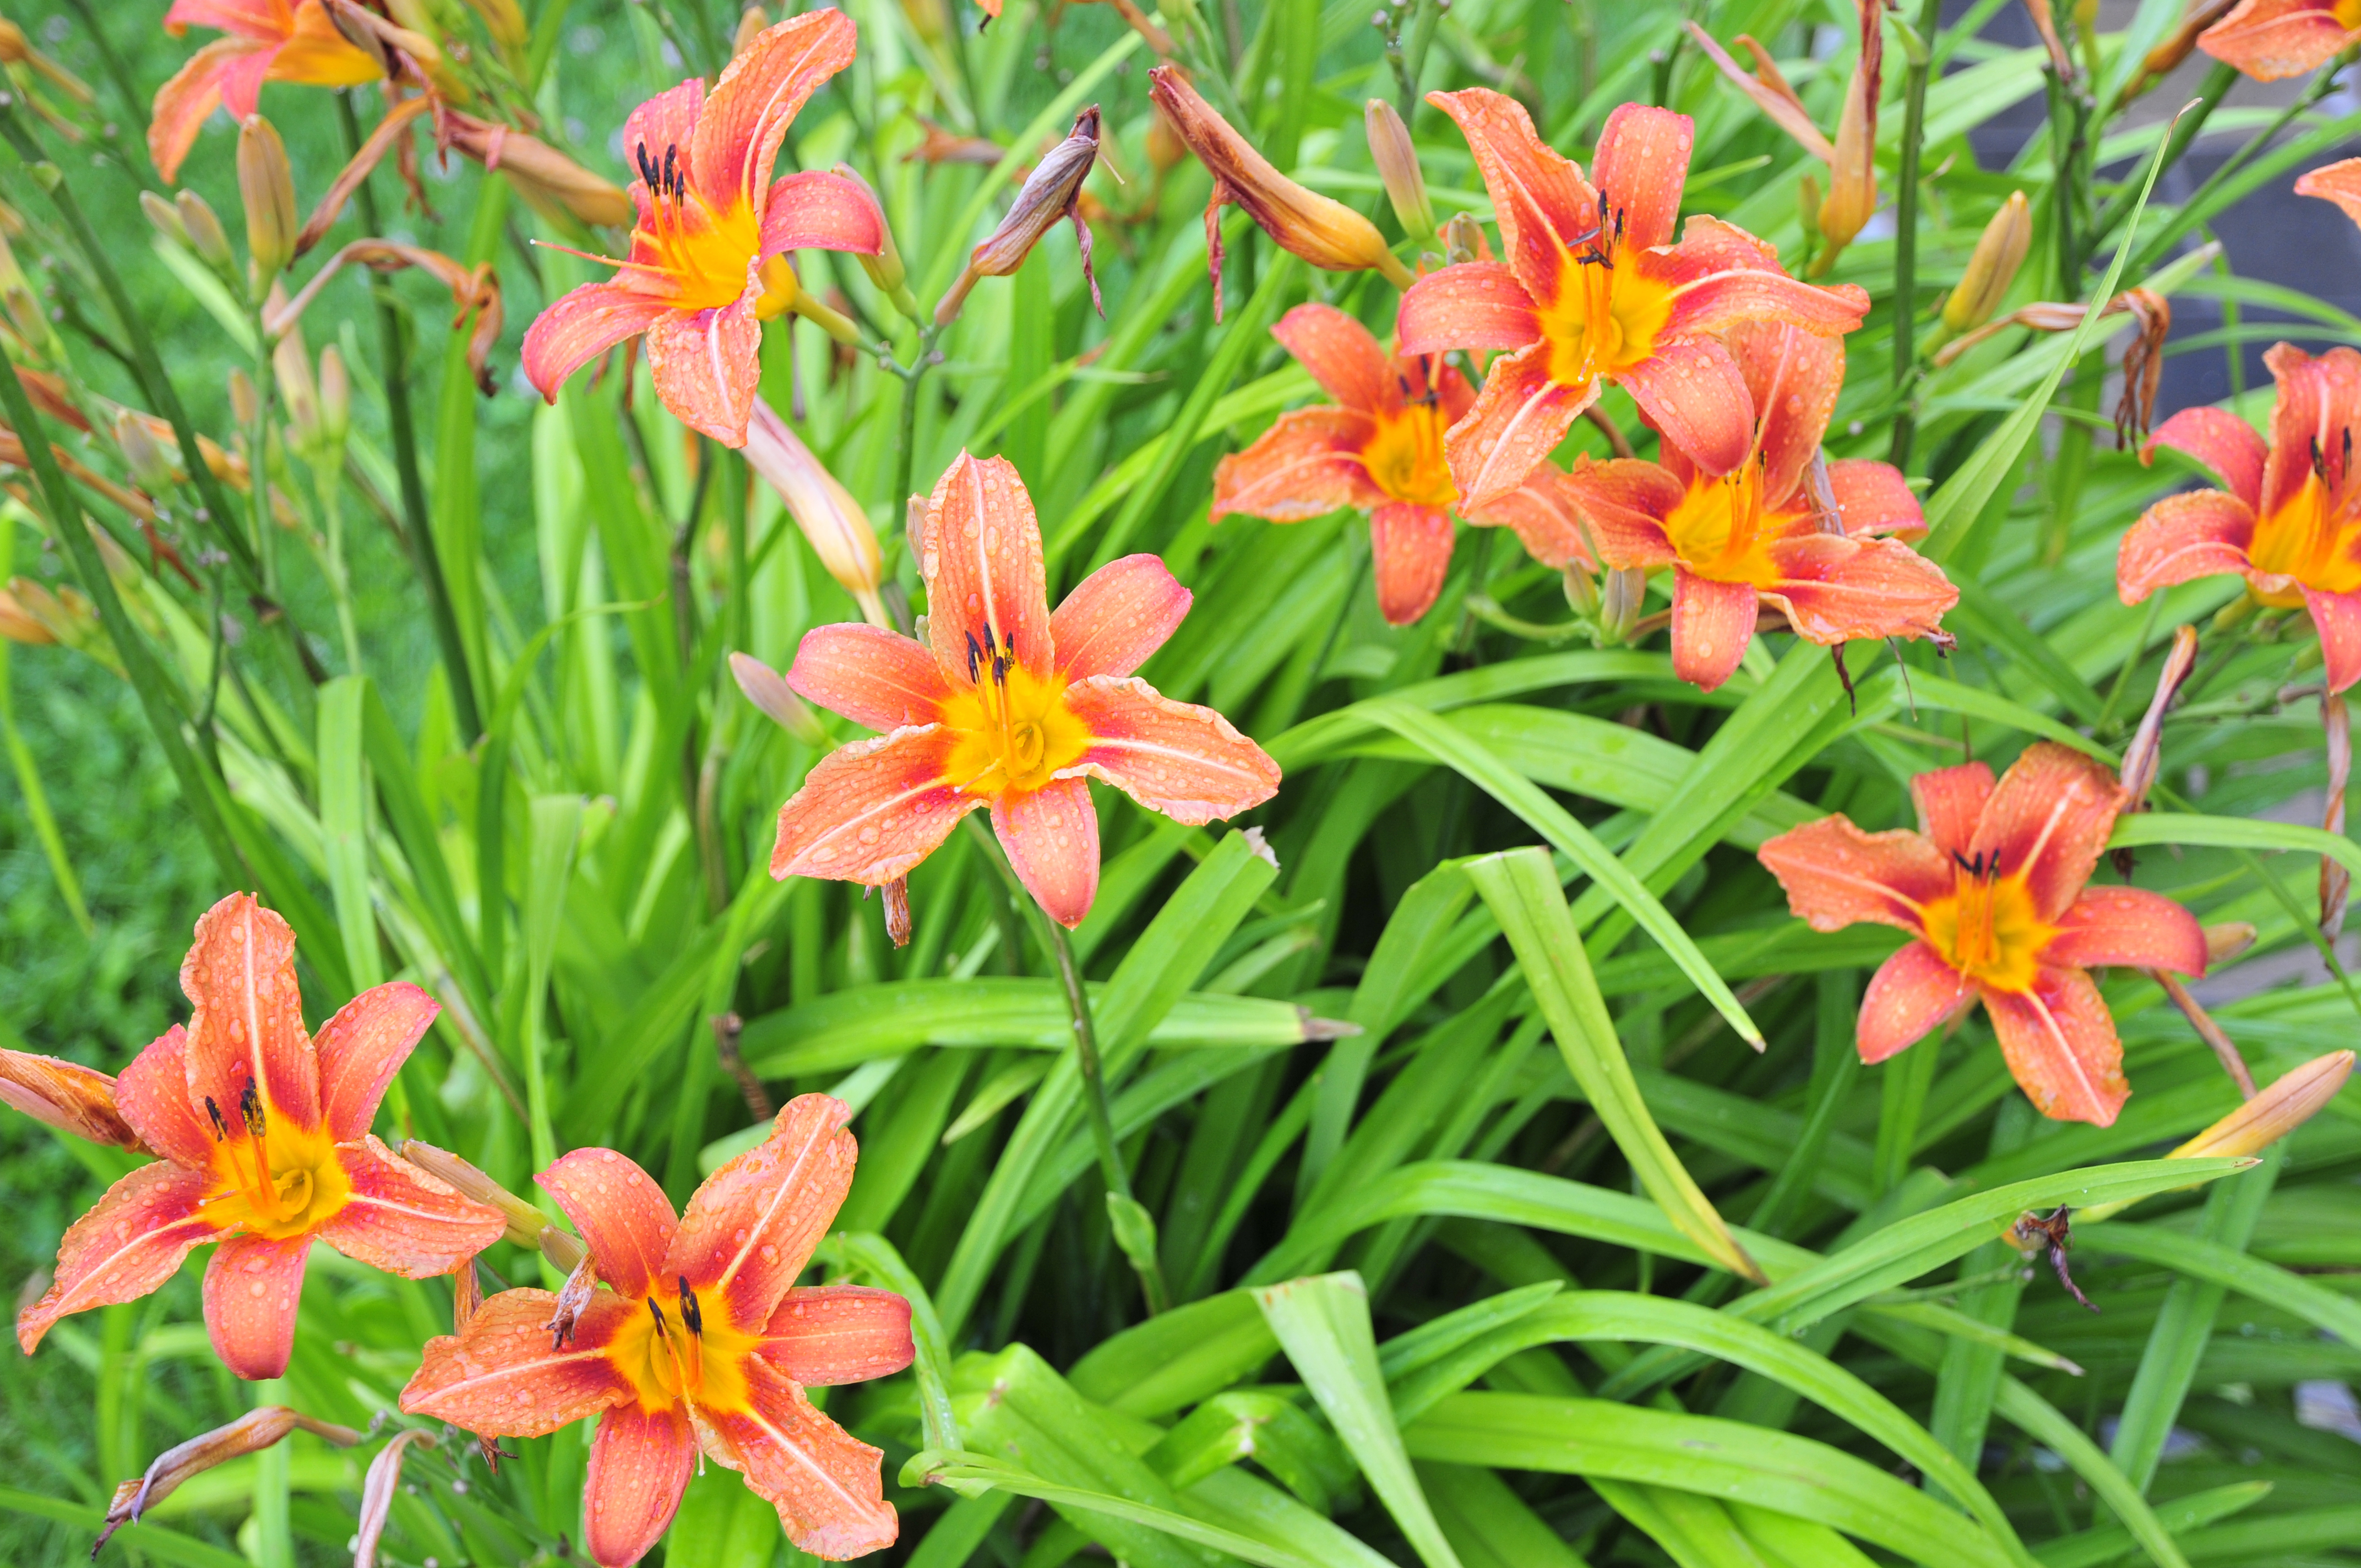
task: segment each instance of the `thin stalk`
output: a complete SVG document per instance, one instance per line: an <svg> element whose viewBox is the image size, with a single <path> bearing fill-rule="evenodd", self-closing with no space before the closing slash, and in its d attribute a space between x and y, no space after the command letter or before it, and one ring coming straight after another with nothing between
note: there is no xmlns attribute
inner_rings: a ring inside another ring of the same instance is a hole
<svg viewBox="0 0 2361 1568"><path fill-rule="evenodd" d="M2158 176L2172 168L2187 151L2240 75L2235 66L2217 61L2197 91L2194 106L2173 127L2158 168ZM2128 183L2101 211L2092 225L2090 237L2094 245L2103 243L2130 213L2138 194L2135 187Z"/></svg>
<svg viewBox="0 0 2361 1568"><path fill-rule="evenodd" d="M1905 36L1910 57L1905 77L1905 120L1897 181L1891 383L1900 405L1894 419L1889 458L1896 467L1906 467L1915 436L1915 410L1904 395L1916 378L1916 261L1918 195L1924 137L1926 99L1931 61L1928 40L1939 26L1940 0L1923 0L1916 34Z"/></svg>
<svg viewBox="0 0 2361 1568"><path fill-rule="evenodd" d="M912 365L906 368L895 365L890 368L905 381L896 426L893 489L889 503L896 508L905 504L911 491L915 456L915 432L921 380L935 360L935 347L943 328L930 323L920 329L917 352Z"/></svg>
<svg viewBox="0 0 2361 1568"><path fill-rule="evenodd" d="M341 488L342 466L340 462L313 470L322 517L327 571L350 674L360 674L363 669L350 591L350 576L344 551Z"/></svg>
<svg viewBox="0 0 2361 1568"><path fill-rule="evenodd" d="M1436 0L1413 0L1411 20L1403 29L1399 49L1388 51L1400 94L1399 109L1406 125L1413 122L1419 103L1418 84L1440 14Z"/></svg>
<svg viewBox="0 0 2361 1568"><path fill-rule="evenodd" d="M1110 1109L1088 1000L1065 927L1051 918L1045 921L1071 1021L1077 1063L1082 1080L1085 1103L1103 1179L1116 1206L1136 1210L1138 1206L1118 1146ZM1153 1247L1138 1252L1125 1248L1142 1281L1151 1315L1166 1311L1170 1297Z"/></svg>

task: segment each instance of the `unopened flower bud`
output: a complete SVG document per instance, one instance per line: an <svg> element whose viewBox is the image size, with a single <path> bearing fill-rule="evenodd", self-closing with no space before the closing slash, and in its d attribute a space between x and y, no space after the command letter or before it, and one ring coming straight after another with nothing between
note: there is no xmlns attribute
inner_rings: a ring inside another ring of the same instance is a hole
<svg viewBox="0 0 2361 1568"><path fill-rule="evenodd" d="M18 576L10 578L5 587L19 614L31 620L47 635L44 641L94 653L108 646L92 602L77 588L62 584L54 591L31 579ZM94 532L94 539L112 545L110 536Z"/></svg>
<svg viewBox="0 0 2361 1568"><path fill-rule="evenodd" d="M1639 621L1645 600L1647 574L1640 568L1611 568L1605 573L1600 590L1601 601L1598 618L1602 637L1609 643L1620 642L1629 638Z"/></svg>
<svg viewBox="0 0 2361 1568"><path fill-rule="evenodd" d="M2254 946L2257 933L2255 925L2249 922L2225 922L2203 926L2202 932L2206 945L2206 960L2208 972L2240 957Z"/></svg>
<svg viewBox="0 0 2361 1568"><path fill-rule="evenodd" d="M236 261L225 231L208 203L193 191L184 190L176 196L175 202L187 240L200 258L219 270L227 271Z"/></svg>
<svg viewBox="0 0 2361 1568"><path fill-rule="evenodd" d="M272 362L280 397L285 410L289 436L296 448L306 453L313 449L322 437L318 391L307 352L298 333L291 330L273 348Z"/></svg>
<svg viewBox="0 0 2361 1568"><path fill-rule="evenodd" d="M1598 619L1602 606L1602 598L1598 583L1588 569L1578 562L1568 563L1563 572L1563 587L1567 604L1576 616L1594 622Z"/></svg>
<svg viewBox="0 0 2361 1568"><path fill-rule="evenodd" d="M1101 109L1095 104L1081 111L1068 137L1036 164L998 227L972 250L967 266L936 308L935 322L944 326L958 316L968 292L982 277L1015 275L1038 242L1060 221L1071 221L1093 304L1104 313L1091 261L1093 236L1077 205L1082 188L1096 160L1101 126Z"/></svg>
<svg viewBox="0 0 2361 1568"><path fill-rule="evenodd" d="M115 1080L106 1074L68 1060L0 1048L0 1102L48 1125L93 1142L137 1150L143 1143L116 1110ZM14 595L0 594L0 633L11 641L47 643L55 640L39 622L17 608ZM19 624L32 635L18 635Z"/></svg>
<svg viewBox="0 0 2361 1568"><path fill-rule="evenodd" d="M232 367L227 378L227 391L234 420L241 429L251 427L258 418L260 411L259 399L253 382L242 367Z"/></svg>
<svg viewBox="0 0 2361 1568"><path fill-rule="evenodd" d="M2352 1073L2356 1054L2348 1048L2322 1056L2291 1069L2235 1111L2167 1155L2170 1158L2243 1157L2257 1154L2300 1126L2340 1091Z"/></svg>
<svg viewBox="0 0 2361 1568"><path fill-rule="evenodd" d="M904 315L916 321L919 316L918 303L906 280L906 273L877 191L850 165L839 163L834 171L863 191L878 212L881 248L875 257L856 252L854 256L873 283Z"/></svg>
<svg viewBox="0 0 2361 1568"><path fill-rule="evenodd" d="M330 344L321 354L317 378L322 437L324 443L341 448L349 430L350 408L350 378L337 346Z"/></svg>
<svg viewBox="0 0 2361 1568"><path fill-rule="evenodd" d="M882 580L882 554L876 534L862 509L766 402L756 400L743 452L749 465L774 488L829 574L855 598L872 625L888 625L878 590Z"/></svg>
<svg viewBox="0 0 2361 1568"><path fill-rule="evenodd" d="M741 16L735 33L732 48L733 56L744 53L747 49L770 25L769 16L762 5L749 5Z"/></svg>
<svg viewBox="0 0 2361 1568"><path fill-rule="evenodd" d="M112 432L136 485L152 496L163 496L177 480L177 474L144 416L126 409L117 411Z"/></svg>
<svg viewBox="0 0 2361 1568"><path fill-rule="evenodd" d="M237 181L246 214L249 258L248 284L258 302L292 258L295 236L299 229L291 174L282 140L269 121L258 114L248 115L240 126L236 153Z"/></svg>
<svg viewBox="0 0 2361 1568"><path fill-rule="evenodd" d="M1169 117L1160 107L1152 105L1145 137L1146 154L1152 168L1160 175L1168 173L1186 156L1188 149Z"/></svg>
<svg viewBox="0 0 2361 1568"><path fill-rule="evenodd" d="M286 1407L274 1405L258 1408L236 1420L170 1449L154 1460L143 1477L125 1481L118 1486L93 1554L122 1526L137 1522L143 1514L190 1478L230 1461L271 1447L299 1427L341 1448L359 1442L361 1432L306 1416Z"/></svg>
<svg viewBox="0 0 2361 1568"><path fill-rule="evenodd" d="M57 639L38 620L30 613L11 591L0 588L0 639L29 646L53 645ZM6 1083L0 1080L0 1099L51 1124L57 1124L30 1102L21 1103L10 1093ZM5 1080L6 1071L5 1065L0 1065L0 1080Z"/></svg>
<svg viewBox="0 0 2361 1568"><path fill-rule="evenodd" d="M1308 190L1282 175L1194 91L1175 66L1164 65L1150 70L1151 98L1214 179L1213 192L1204 216L1217 321L1221 312L1220 207L1235 203L1282 248L1325 270L1378 269L1399 288L1407 289L1416 280L1371 223L1348 206Z"/></svg>
<svg viewBox="0 0 2361 1568"><path fill-rule="evenodd" d="M1797 192L1798 213L1803 227L1807 230L1817 230L1819 211L1823 201L1823 190L1819 179L1814 174L1807 172L1799 179Z"/></svg>
<svg viewBox="0 0 2361 1568"><path fill-rule="evenodd" d="M1877 205L1874 159L1877 106L1880 93L1883 43L1883 0L1861 0L1860 54L1849 83L1834 142L1829 191L1815 216L1827 246L1815 263L1815 271L1824 271L1866 224Z"/></svg>
<svg viewBox="0 0 2361 1568"><path fill-rule="evenodd" d="M185 246L190 243L190 235L174 203L151 191L141 191L139 198L142 212L159 234L170 240Z"/></svg>
<svg viewBox="0 0 2361 1568"><path fill-rule="evenodd" d="M412 1138L399 1145L394 1152L409 1165L475 1201L500 1210L507 1223L503 1239L520 1246L535 1247L542 1245L542 1233L550 1228L547 1215L536 1206L502 1187L465 1158Z"/></svg>
<svg viewBox="0 0 2361 1568"><path fill-rule="evenodd" d="M1389 100L1373 96L1367 103L1365 124L1370 149L1389 199L1406 236L1421 242L1434 232L1434 216L1416 150L1403 119Z"/></svg>
<svg viewBox="0 0 2361 1568"><path fill-rule="evenodd" d="M2028 251L2032 236L2029 204L2024 192L2013 192L1989 222L1975 246L1959 285L1952 290L1942 307L1942 326L1954 334L1970 331L1990 319L2012 285Z"/></svg>
<svg viewBox="0 0 2361 1568"><path fill-rule="evenodd" d="M742 694L755 707L805 745L824 750L829 744L828 734L808 705L788 685L782 675L748 653L733 651L729 657L732 674Z"/></svg>
<svg viewBox="0 0 2361 1568"><path fill-rule="evenodd" d="M1482 259L1489 248L1481 223L1470 214L1464 211L1455 214L1443 230L1447 262L1455 265Z"/></svg>

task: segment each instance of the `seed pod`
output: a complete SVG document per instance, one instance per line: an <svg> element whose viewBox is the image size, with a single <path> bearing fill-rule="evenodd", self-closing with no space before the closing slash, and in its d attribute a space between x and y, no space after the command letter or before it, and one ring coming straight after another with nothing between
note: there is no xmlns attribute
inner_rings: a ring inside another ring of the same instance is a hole
<svg viewBox="0 0 2361 1568"><path fill-rule="evenodd" d="M882 554L876 534L862 509L767 403L756 400L743 452L750 466L774 488L829 574L855 598L873 625L888 625L879 593L882 577Z"/></svg>
<svg viewBox="0 0 2361 1568"><path fill-rule="evenodd" d="M237 181L246 215L249 255L248 280L253 297L258 302L291 259L299 226L291 170L281 138L267 119L258 114L247 116L241 126L236 152Z"/></svg>
<svg viewBox="0 0 2361 1568"><path fill-rule="evenodd" d="M236 263L225 229L209 205L195 192L183 190L175 199L186 238L199 257L218 269L226 273Z"/></svg>
<svg viewBox="0 0 2361 1568"><path fill-rule="evenodd" d="M1434 216L1416 150L1402 117L1389 100L1374 97L1367 101L1364 124L1370 149L1387 195L1406 236L1420 243L1434 232Z"/></svg>
<svg viewBox="0 0 2361 1568"><path fill-rule="evenodd" d="M1944 328L1954 334L1971 331L1990 319L2013 283L2029 249L2031 232L2030 208L2025 192L2013 192L1990 220L1975 246L1959 285L1949 294L1940 314Z"/></svg>
<svg viewBox="0 0 2361 1568"><path fill-rule="evenodd" d="M973 283L987 276L1009 277L1018 270L1038 243L1060 221L1072 221L1083 269L1095 306L1104 314L1091 262L1093 236L1077 205L1082 188L1096 160L1101 129L1101 108L1093 104L1078 115L1068 137L1044 157L1026 180L1009 211L993 233L974 247L965 269L937 307L934 319L939 327L956 319Z"/></svg>

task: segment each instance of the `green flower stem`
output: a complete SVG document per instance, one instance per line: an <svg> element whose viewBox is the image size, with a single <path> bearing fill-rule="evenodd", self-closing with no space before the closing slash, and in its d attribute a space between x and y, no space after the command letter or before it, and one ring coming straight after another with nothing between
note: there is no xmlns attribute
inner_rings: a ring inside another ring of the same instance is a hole
<svg viewBox="0 0 2361 1568"><path fill-rule="evenodd" d="M1170 1296L1153 1243L1151 1224L1144 1236L1130 1230L1147 1216L1135 1197L1117 1142L1087 997L1065 927L1046 917L1040 922L1047 929L1071 1017L1077 1064L1083 1084L1085 1103L1117 1240L1139 1275L1151 1315L1161 1314L1170 1305Z"/></svg>
<svg viewBox="0 0 2361 1568"><path fill-rule="evenodd" d="M1898 402L1888 458L1896 467L1906 467L1915 436L1915 406L1904 396L1916 377L1915 331L1917 310L1916 270L1919 187L1924 137L1926 101L1931 60L1929 41L1939 25L1940 0L1923 0L1915 31L1905 33L1909 58L1905 79L1904 127L1897 180L1891 383Z"/></svg>

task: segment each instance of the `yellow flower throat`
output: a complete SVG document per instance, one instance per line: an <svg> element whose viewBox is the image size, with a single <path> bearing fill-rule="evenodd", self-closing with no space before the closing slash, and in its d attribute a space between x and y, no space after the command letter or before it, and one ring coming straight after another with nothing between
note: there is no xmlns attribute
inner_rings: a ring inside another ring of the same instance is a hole
<svg viewBox="0 0 2361 1568"><path fill-rule="evenodd" d="M1637 264L1642 253L1623 242L1623 212L1611 208L1601 192L1598 224L1587 236L1562 249L1557 291L1539 313L1543 338L1550 344L1549 375L1558 385L1579 386L1631 369L1650 357L1671 315L1671 291L1663 284L1642 277Z"/></svg>
<svg viewBox="0 0 2361 1568"><path fill-rule="evenodd" d="M2345 481L2351 471L2351 432L2346 429L2342 444L2342 463L2334 480L2317 440L2312 443L2311 469L2298 493L2257 522L2248 554L2257 572L2284 576L2318 591L2343 593L2361 588L2361 558L2356 558L2361 537L2353 497L2345 492ZM2264 603L2291 609L2304 603L2300 588L2257 594ZM2361 8L2361 0L2349 1Z"/></svg>
<svg viewBox="0 0 2361 1568"><path fill-rule="evenodd" d="M255 1081L249 1077L236 1107L240 1123L234 1127L210 1095L203 1102L215 1137L214 1186L203 1203L216 1223L280 1241L313 1233L341 1211L351 1197L351 1183L324 1128L303 1129L268 1116Z"/></svg>
<svg viewBox="0 0 2361 1568"><path fill-rule="evenodd" d="M2039 956L2057 930L2040 919L2023 872L2000 876L1996 861L1988 864L1981 855L1971 860L1954 853L1955 883L1952 894L1927 902L1921 914L1927 940L1955 970L1999 991L2022 992L2030 988L2037 975Z"/></svg>
<svg viewBox="0 0 2361 1568"><path fill-rule="evenodd" d="M1425 399L1411 400L1399 412L1376 414L1376 432L1362 455L1373 481L1392 499L1441 510L1454 506L1460 498L1451 479L1444 448L1444 437L1449 422L1438 400L1431 392Z"/></svg>
<svg viewBox="0 0 2361 1568"><path fill-rule="evenodd" d="M618 1331L606 1354L631 1382L642 1408L658 1410L683 1402L713 1410L743 1409L748 1401L741 1360L758 1347L759 1339L736 1328L719 1293L704 1300L683 1276L676 1280L678 1293L653 1292L641 1299L641 1307Z"/></svg>
<svg viewBox="0 0 2361 1568"><path fill-rule="evenodd" d="M1765 510L1763 464L1758 458L1720 479L1698 473L1664 522L1667 537L1687 570L1709 580L1768 585L1777 576L1765 547L1766 524L1784 521L1786 514Z"/></svg>
<svg viewBox="0 0 2361 1568"><path fill-rule="evenodd" d="M1073 765L1089 748L1091 733L1065 701L1067 680L1061 674L1038 674L995 644L987 627L981 641L970 636L969 664L973 685L943 704L943 722L956 738L948 772L965 794L987 795L1037 791L1050 783L1059 771Z"/></svg>
<svg viewBox="0 0 2361 1568"><path fill-rule="evenodd" d="M650 269L660 271L672 285L676 306L683 310L720 309L735 302L746 292L748 266L760 249L760 219L751 202L733 202L727 211L717 211L689 183L675 146L668 147L660 163L643 143L635 149L639 169L649 192L650 213L634 237L645 240L656 256ZM765 303L783 291L779 280L765 269ZM795 297L790 285L779 305L764 313L774 314Z"/></svg>

